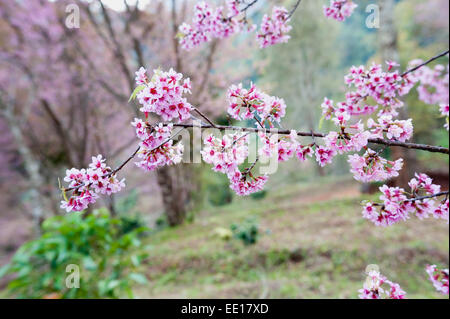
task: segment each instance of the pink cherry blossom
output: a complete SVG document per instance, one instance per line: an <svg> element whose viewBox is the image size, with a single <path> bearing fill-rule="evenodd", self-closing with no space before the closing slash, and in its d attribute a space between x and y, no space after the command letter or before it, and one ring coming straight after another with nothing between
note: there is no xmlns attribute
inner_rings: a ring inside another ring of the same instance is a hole
<svg viewBox="0 0 450 319"><path fill-rule="evenodd" d="M360 295L359 296L360 299L406 299L406 293L401 289L400 285L391 281L387 280L388 279L377 271L370 271L362 289L359 290Z"/></svg>
<svg viewBox="0 0 450 319"><path fill-rule="evenodd" d="M380 197L382 203L376 204L368 202L363 209L363 217L371 221L377 226L389 226L404 220L410 218L410 214L415 214L419 219L423 219L427 218L431 215L438 219L443 219L449 222L448 205L448 199L441 203L436 203L433 199L429 198L415 199L418 197L428 195L435 195L440 193L440 186L433 184L431 178L424 174L418 174L409 182L410 190L409 194L404 189L397 187L390 187L383 185L379 190L383 193Z"/></svg>
<svg viewBox="0 0 450 319"><path fill-rule="evenodd" d="M262 124L268 123L270 127L274 127L274 123L279 123L286 113L286 105L283 99L266 94L261 91L253 84L251 86L248 90L243 88L242 84L231 86L228 91L228 102L229 100L228 114L235 119L239 120L246 119L253 119L256 115Z"/></svg>
<svg viewBox="0 0 450 319"><path fill-rule="evenodd" d="M224 13L224 6L219 6L214 10L204 1L197 3L195 7L194 18L191 25L184 23L179 27L179 41L182 48L186 50L190 50L216 38L220 39L227 38L245 29L246 24L246 20L238 17L240 12L238 8L239 2L236 0L227 0L227 14Z"/></svg>
<svg viewBox="0 0 450 319"><path fill-rule="evenodd" d="M442 115L442 116L446 118L446 122L444 126L448 131L449 129L449 105L448 103L446 104L441 104L440 107L440 111Z"/></svg>
<svg viewBox="0 0 450 319"><path fill-rule="evenodd" d="M136 74L135 81L137 85L143 85L147 84L148 80L147 71L144 67L142 67L134 74Z"/></svg>
<svg viewBox="0 0 450 319"><path fill-rule="evenodd" d="M238 134L226 135L221 139L220 139L212 135L208 136L204 141L205 146L201 152L204 161L209 164L213 164L213 171L220 172L226 174L233 174L237 169L240 164L244 163L248 156L248 137L242 133Z"/></svg>
<svg viewBox="0 0 450 319"><path fill-rule="evenodd" d="M61 202L61 208L66 210L67 212L80 211L87 209L89 204L94 204L99 197L99 194L110 195L119 192L125 185L125 179L119 180L110 167L106 165L105 160L101 155L93 157L88 169L79 169L73 168L66 171L66 175L64 181L68 183L68 187L63 189L63 193L72 192L70 198Z"/></svg>
<svg viewBox="0 0 450 319"><path fill-rule="evenodd" d="M324 146L318 146L315 151L316 159L320 166L323 167L331 163L334 157L336 156L337 152L333 149L328 148Z"/></svg>
<svg viewBox="0 0 450 319"><path fill-rule="evenodd" d="M327 18L332 18L338 21L345 21L345 19L351 16L354 10L357 6L352 0L330 0L330 7L324 6L324 13Z"/></svg>
<svg viewBox="0 0 450 319"><path fill-rule="evenodd" d="M426 266L426 272L428 273L430 281L434 284L433 285L437 291L443 294L449 295L449 270L447 269L438 269L436 265L430 265Z"/></svg>
<svg viewBox="0 0 450 319"><path fill-rule="evenodd" d="M373 138L377 138L384 139L384 135L386 135L387 139L399 141L404 142L410 139L413 134L413 130L412 119L404 120L393 120L391 115L383 115L378 118L378 124L373 119L369 119L367 123L368 128L369 128Z"/></svg>
<svg viewBox="0 0 450 319"><path fill-rule="evenodd" d="M272 15L269 17L268 15L264 15L261 23L260 30L257 36L259 43L261 48L265 48L279 43L286 43L291 37L287 34L291 31L292 27L287 24L289 21L289 14L288 10L283 7L277 7L277 6L273 8Z"/></svg>
<svg viewBox="0 0 450 319"><path fill-rule="evenodd" d="M367 183L370 182L383 181L395 177L399 175L399 171L403 165L403 160L399 159L395 161L389 161L383 158L376 152L372 150L368 149L363 156L356 154L351 155L347 158L351 168L350 170L356 180Z"/></svg>
<svg viewBox="0 0 450 319"><path fill-rule="evenodd" d="M141 141L139 145L141 150L137 153L137 157L141 160L135 165L147 171L152 171L160 167L164 166L177 164L181 162L184 148L183 144L180 142L175 145L172 139L173 123L165 126L162 123L155 127L150 127L145 124L144 129L149 132L143 135L138 127L142 124L139 120L135 120L134 122L136 126L136 132L138 137Z"/></svg>
<svg viewBox="0 0 450 319"><path fill-rule="evenodd" d="M254 177L251 172L247 170L242 173L238 170L235 170L235 172L231 174L227 174L230 180L230 188L239 196L247 196L253 193L261 191L264 187L268 180L268 176L266 175Z"/></svg>
<svg viewBox="0 0 450 319"><path fill-rule="evenodd" d="M443 104L449 104L449 66L445 67L442 65L437 65L433 68L426 66L424 66L412 73L411 77L414 81L419 83L417 90L419 94L419 99L428 104L436 105ZM408 67L413 67L422 63L422 60L417 59L410 62Z"/></svg>
<svg viewBox="0 0 450 319"><path fill-rule="evenodd" d="M146 82L145 88L137 94L137 99L142 106L139 111L146 113L145 114L147 118L148 113L155 113L163 118L163 120L168 121L176 119L180 122L184 121L190 118L190 112L193 108L184 97L184 93L190 93L191 87L189 79L185 79L182 83L183 75L174 71L172 68L167 73L156 69L152 78L148 83ZM138 71L137 84L139 85L142 78L145 78L142 68Z"/></svg>

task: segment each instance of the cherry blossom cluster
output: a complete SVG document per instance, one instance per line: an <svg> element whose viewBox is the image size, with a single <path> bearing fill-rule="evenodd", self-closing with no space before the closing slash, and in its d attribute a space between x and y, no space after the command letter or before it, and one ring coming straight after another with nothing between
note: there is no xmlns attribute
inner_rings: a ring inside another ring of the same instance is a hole
<svg viewBox="0 0 450 319"><path fill-rule="evenodd" d="M227 13L222 5L213 10L205 1L197 3L194 9L194 16L192 24L183 23L179 28L179 42L182 48L186 50L191 50L199 46L204 43L209 42L213 39L223 39L245 30L252 32L257 29L257 25L249 25L246 16L246 10L251 6L240 0L227 0ZM288 34L292 28L288 25L289 19L289 11L283 7L273 7L271 16L264 15L257 35L257 39L261 48L265 48L280 43L284 43L288 41L290 37ZM239 8L242 3L246 5L241 11Z"/></svg>
<svg viewBox="0 0 450 319"><path fill-rule="evenodd" d="M268 179L267 175L261 176L255 176L252 172L254 165L241 171L239 166L245 162L249 155L248 146L248 135L243 133L238 133L234 134L226 135L222 138L218 138L212 135L208 136L204 141L205 146L201 152L204 161L209 164L212 164L214 171L226 174L230 182L230 187L237 195L242 196L249 195L255 192L261 191Z"/></svg>
<svg viewBox="0 0 450 319"><path fill-rule="evenodd" d="M393 120L392 115L381 115L378 119L378 124L371 118L368 120L367 125L370 130L372 138L378 138L383 139L385 134L388 140L394 140L404 142L410 139L413 134L413 130L412 119L404 120Z"/></svg>
<svg viewBox="0 0 450 319"><path fill-rule="evenodd" d="M398 176L403 164L402 159L390 161L380 156L380 152L373 151L367 147L369 139L386 139L404 142L410 139L413 134L412 120L399 120L394 118L398 115L397 109L404 104L397 98L410 91L416 81L408 76L402 76L392 69L399 66L396 62L387 61L387 71L383 71L381 65L374 64L366 70L364 66L352 67L349 74L345 76L346 84L356 89L347 93L345 101L336 104L331 100L325 98L321 106L324 119L332 120L339 130L335 132L330 132L325 138L325 145L315 151L321 154L319 163L323 165L328 164L337 153L342 154L350 152L358 152L365 148L365 153L361 155L357 154L349 155L348 161L355 179L362 182L380 182ZM355 117L374 114L379 109L376 119L368 118L366 126L359 119L356 123ZM370 105L366 102L369 98L373 100L374 104Z"/></svg>
<svg viewBox="0 0 450 319"><path fill-rule="evenodd" d="M339 21L345 21L346 18L350 17L357 6L352 0L331 0L330 2L330 6L324 6L324 13L327 18L331 18L336 20Z"/></svg>
<svg viewBox="0 0 450 319"><path fill-rule="evenodd" d="M280 43L286 43L291 37L287 34L291 31L292 27L286 23L290 22L289 21L289 14L288 10L283 7L273 7L272 16L264 15L261 23L260 30L257 36L259 42L260 48L264 48Z"/></svg>
<svg viewBox="0 0 450 319"><path fill-rule="evenodd" d="M260 156L264 156L268 158L275 156L277 156L279 162L287 161L294 155L295 151L295 145L290 136L280 136L277 134L270 135L263 132L259 132L258 135L262 143L262 147L258 151Z"/></svg>
<svg viewBox="0 0 450 319"><path fill-rule="evenodd" d="M228 97L229 103L228 112L231 117L238 120L247 119L254 119L256 115L262 124L268 123L270 127L274 127L274 123L279 123L286 113L286 105L283 99L269 95L261 91L253 84L251 85L250 89L244 89L242 84L231 86L228 91Z"/></svg>
<svg viewBox="0 0 450 319"><path fill-rule="evenodd" d="M449 270L447 269L438 269L436 265L428 265L426 268L426 272L428 273L430 281L434 284L433 285L437 291L443 294L449 295Z"/></svg>
<svg viewBox="0 0 450 319"><path fill-rule="evenodd" d="M401 76L397 70L392 72L392 68L398 66L396 62L387 61L388 66L388 71L384 72L380 64L373 63L367 70L364 66L352 67L349 74L345 78L346 84L350 87L355 87L354 91L347 93L345 103L338 104L338 109L342 108L351 115L361 115L360 108L356 108L356 114L354 112L354 107L366 101L368 97L371 97L377 105L372 107L364 105L361 109L370 111L376 108L381 107L378 115L388 114L394 117L398 115L396 109L403 106L403 102L399 101L398 97L402 96L408 93L416 83L415 78L410 75Z"/></svg>
<svg viewBox="0 0 450 319"><path fill-rule="evenodd" d="M264 187L268 179L267 175L258 176L254 176L251 171L252 166L242 172L240 170L236 170L230 177L230 183L231 181L230 188L239 196L247 196L253 193L261 191Z"/></svg>
<svg viewBox="0 0 450 319"><path fill-rule="evenodd" d="M190 118L190 112L193 108L187 101L183 94L191 93L191 84L189 78L183 80L183 75L171 69L167 72L159 70L155 70L152 79L149 80L145 69L141 68L136 74L136 83L141 90L137 95L138 101L142 105L141 110L147 118L149 113L155 113L160 116L166 121L176 119L180 122Z"/></svg>
<svg viewBox="0 0 450 319"><path fill-rule="evenodd" d="M420 83L417 88L419 99L428 104L439 105L439 108L442 115L447 120L444 126L448 131L449 129L449 66L445 67L442 65L436 65L433 69L425 65L413 73L414 80ZM410 62L410 66L413 67L422 63L422 60L417 59Z"/></svg>
<svg viewBox="0 0 450 319"><path fill-rule="evenodd" d="M357 154L349 155L348 162L350 165L350 170L356 180L366 183L373 182L378 182L387 180L398 176L403 166L403 159L399 159L395 161L390 161L380 156L378 152L369 149L361 156Z"/></svg>
<svg viewBox="0 0 450 319"><path fill-rule="evenodd" d="M106 165L105 160L101 155L92 158L92 161L87 169L79 169L73 168L66 171L66 175L64 181L68 183L68 187L62 189L64 194L65 199L61 203L61 208L66 210L67 212L80 211L87 209L88 205L95 203L99 196L99 194L108 195L119 192L125 185L125 179L119 180L110 167ZM67 200L65 193L72 190L72 195Z"/></svg>
<svg viewBox="0 0 450 319"><path fill-rule="evenodd" d="M142 161L136 162L137 166L147 171L152 171L160 167L164 166L177 164L181 162L184 148L183 144L181 142L175 145L172 139L173 124L164 125L160 123L159 125L153 127L136 118L132 124L135 128L137 137L141 140L140 145L140 150L136 156Z"/></svg>
<svg viewBox="0 0 450 319"><path fill-rule="evenodd" d="M191 25L184 23L179 27L179 41L182 48L186 50L190 50L202 44L210 41L215 38L226 38L239 32L245 29L246 22L245 19L239 18L240 11L238 10L239 1L235 0L227 0L227 14L225 15L223 6L219 6L214 10L205 2L198 2L195 7L194 17Z"/></svg>
<svg viewBox="0 0 450 319"><path fill-rule="evenodd" d="M425 196L439 194L441 190L440 186L432 183L432 179L425 174L416 174L416 177L409 182L410 192L406 192L403 188L395 187L389 187L385 185L379 188L382 193L380 200L384 203L380 204L368 202L365 206L363 212L363 217L371 221L377 226L381 226L386 227L407 219L414 213L420 219L428 218L431 214L435 218L449 221L449 203L448 198L441 202L437 202L432 198L420 198Z"/></svg>
<svg viewBox="0 0 450 319"><path fill-rule="evenodd" d="M424 66L417 70L412 75L415 82L421 82L417 88L419 95L419 99L428 104L436 105L449 103L449 66L446 67L438 64L433 68L426 66ZM424 61L417 59L410 62L408 66L412 67L419 65Z"/></svg>
<svg viewBox="0 0 450 319"><path fill-rule="evenodd" d="M363 286L363 289L359 289L359 299L406 299L406 293L402 289L399 284L393 282L388 280L385 276L381 275L378 271L373 270L368 273L368 276Z"/></svg>
<svg viewBox="0 0 450 319"><path fill-rule="evenodd" d="M213 164L213 170L224 174L231 175L237 170L239 165L243 164L247 158L249 153L248 148L248 136L241 133L237 134L226 135L220 139L212 135L208 136L204 141L205 146L201 152L204 161L209 164Z"/></svg>

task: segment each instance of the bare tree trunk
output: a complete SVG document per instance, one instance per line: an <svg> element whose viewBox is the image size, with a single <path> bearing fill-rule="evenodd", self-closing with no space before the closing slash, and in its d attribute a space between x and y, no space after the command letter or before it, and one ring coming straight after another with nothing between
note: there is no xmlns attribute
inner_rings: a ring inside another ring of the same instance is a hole
<svg viewBox="0 0 450 319"><path fill-rule="evenodd" d="M380 22L379 41L381 57L383 62L389 60L400 61L397 44L397 39L398 33L395 24L395 17L394 13L395 5L395 0L382 0L381 3L380 13L381 17ZM404 164L403 168L400 172L400 175L394 180L395 186L405 187L416 171L417 165L416 151L398 147L394 147L392 150L392 155L395 160L402 158L404 159ZM399 119L405 119L409 118L407 105L399 109Z"/></svg>
<svg viewBox="0 0 450 319"><path fill-rule="evenodd" d="M168 224L173 227L181 224L184 222L186 215L186 208L188 197L188 192L185 186L185 182L183 165L179 163L179 166L165 167L159 168L157 171L157 179L162 193L162 197Z"/></svg>
<svg viewBox="0 0 450 319"><path fill-rule="evenodd" d="M187 170L182 163L176 166L158 168L157 173L157 180L161 191L164 208L168 223L172 227L182 224L186 218L187 210L187 206L190 196L188 184L185 180L189 178ZM178 30L177 19L177 0L172 0L172 12L171 16L172 22L172 31L174 36L173 44L176 72L182 72L182 64L180 55L178 42L175 36Z"/></svg>
<svg viewBox="0 0 450 319"><path fill-rule="evenodd" d="M19 154L24 162L24 166L29 178L29 191L31 206L31 214L36 235L40 235L41 231L41 225L44 219L44 205L40 191L40 187L44 184L44 179L40 173L40 164L34 157L31 151L27 145L22 131L20 127L20 122L15 116L12 103L5 102L0 97L0 108L10 128L10 130L15 140Z"/></svg>

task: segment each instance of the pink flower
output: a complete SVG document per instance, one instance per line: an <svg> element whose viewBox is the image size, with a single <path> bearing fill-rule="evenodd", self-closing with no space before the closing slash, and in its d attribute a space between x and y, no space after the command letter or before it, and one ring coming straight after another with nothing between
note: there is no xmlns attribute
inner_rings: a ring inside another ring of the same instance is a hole
<svg viewBox="0 0 450 319"><path fill-rule="evenodd" d="M426 266L426 272L428 273L430 281L434 284L433 285L438 292L448 295L449 293L449 270L447 269L441 269L443 270L438 269L436 265L431 265Z"/></svg>
<svg viewBox="0 0 450 319"><path fill-rule="evenodd" d="M448 103L446 104L441 104L440 107L440 111L443 117L446 117L446 122L444 126L448 131L449 129L449 105Z"/></svg>
<svg viewBox="0 0 450 319"><path fill-rule="evenodd" d="M194 18L191 25L184 23L179 27L179 41L182 48L186 50L190 50L216 38L220 39L227 38L245 29L246 20L238 18L240 12L238 8L239 2L236 0L227 0L227 7L228 11L226 16L224 13L224 6L219 6L214 10L204 1L197 3L194 10Z"/></svg>
<svg viewBox="0 0 450 319"><path fill-rule="evenodd" d="M238 169L233 173L228 175L230 182L230 188L239 196L247 196L253 193L261 191L264 187L268 180L268 176L266 175L255 177L249 172L241 173Z"/></svg>
<svg viewBox="0 0 450 319"><path fill-rule="evenodd" d="M111 168L105 164L105 158L104 160L101 154L97 156L93 157L88 169L81 169L81 170L74 168L66 171L66 176L63 180L68 183L68 187L64 189L64 193L71 191L72 193L70 198L61 202L61 208L66 210L67 212L78 211L82 211L88 208L88 205L95 203L99 196L98 194L103 194L110 195L118 192L125 187L125 179L119 180L113 172Z"/></svg>
<svg viewBox="0 0 450 319"><path fill-rule="evenodd" d="M337 154L335 150L322 146L318 146L315 151L316 159L320 166L323 167L328 164L331 163L334 157Z"/></svg>
<svg viewBox="0 0 450 319"><path fill-rule="evenodd" d="M288 18L289 14L288 10L282 7L274 7L272 12L272 16L264 15L262 21L259 32L257 36L259 43L261 48L265 48L279 43L286 43L291 38L288 34L292 28L292 27L288 25L289 20Z"/></svg>
<svg viewBox="0 0 450 319"><path fill-rule="evenodd" d="M184 149L184 145L180 142L175 145L172 138L173 124L165 126L161 123L155 127L146 128L149 133L143 138L140 137L141 141L139 145L141 149L137 154L137 158L142 159L134 164L139 167L147 171L152 171L160 167L181 163ZM138 137L141 135L137 132Z"/></svg>
<svg viewBox="0 0 450 319"><path fill-rule="evenodd" d="M142 106L139 111L146 113L145 114L147 118L148 113L155 113L163 118L163 120L168 121L176 119L180 122L184 121L190 118L190 114L192 107L183 96L185 93L189 93L191 89L190 80L186 78L182 83L183 75L174 71L172 68L167 72L163 72L159 70L155 70L151 80L142 91L138 93L137 97L139 102Z"/></svg>
<svg viewBox="0 0 450 319"><path fill-rule="evenodd" d="M396 62L392 61L386 61L386 63L388 66L388 71L391 71L393 68L401 66Z"/></svg>
<svg viewBox="0 0 450 319"><path fill-rule="evenodd" d="M417 199L424 195L435 195L440 193L440 186L433 184L431 178L424 174L416 174L416 178L414 178L408 183L411 189L408 194L404 189L396 187L389 187L385 185L379 188L383 195L380 196L381 204L366 203L362 213L364 218L370 220L377 226L389 226L409 218L413 212L419 219L423 219L427 218L431 215L438 219L443 219L448 221L449 217L448 210L448 199L437 206L434 200L428 198L424 199Z"/></svg>
<svg viewBox="0 0 450 319"><path fill-rule="evenodd" d="M370 271L362 289L359 290L360 295L359 296L360 299L405 299L406 294L401 288L399 284L389 281L386 277L382 275L377 271ZM389 290L387 290L383 287L388 286Z"/></svg>
<svg viewBox="0 0 450 319"><path fill-rule="evenodd" d="M204 140L205 145L201 153L204 161L209 164L213 164L213 171L229 174L234 173L240 164L244 163L248 156L248 136L246 136L242 133L239 134L226 135L221 139L215 137L211 135Z"/></svg>
<svg viewBox="0 0 450 319"><path fill-rule="evenodd" d="M355 179L359 181L367 183L368 182L382 181L398 176L398 171L402 168L403 164L403 160L401 159L394 161L389 161L381 157L374 151L369 149L362 157L357 154L351 155L348 157L348 161L351 167L350 171L351 171Z"/></svg>
<svg viewBox="0 0 450 319"><path fill-rule="evenodd" d="M134 74L136 74L135 81L137 85L143 85L147 84L148 80L147 73L146 75L147 70L143 67L142 67Z"/></svg>
<svg viewBox="0 0 450 319"><path fill-rule="evenodd" d="M449 66L445 67L442 65L436 65L433 69L425 65L412 73L411 78L416 82L420 82L420 84L417 88L419 95L419 99L428 104L436 105L443 104L449 104ZM418 60L410 61L409 67L413 67L422 63L424 61Z"/></svg>
<svg viewBox="0 0 450 319"><path fill-rule="evenodd" d="M392 115L383 115L378 118L378 123L376 123L371 119L368 120L368 128L369 128L373 138L379 138L383 139L385 134L388 139L393 140L404 142L410 139L413 134L413 130L412 119L404 120L392 120Z"/></svg>
<svg viewBox="0 0 450 319"><path fill-rule="evenodd" d="M351 16L354 10L357 6L353 1L349 0L331 0L330 2L330 6L328 7L324 6L324 15L328 18L332 18L338 21L345 21L345 19Z"/></svg>
<svg viewBox="0 0 450 319"><path fill-rule="evenodd" d="M243 88L242 84L237 85L239 86L234 85L229 88L228 93L228 102L229 100L228 114L235 119L239 120L246 119L253 119L255 116L259 118L261 123L264 124L268 123L270 127L274 127L274 123L279 123L285 115L286 105L283 99L269 95L260 91L253 83L248 90Z"/></svg>

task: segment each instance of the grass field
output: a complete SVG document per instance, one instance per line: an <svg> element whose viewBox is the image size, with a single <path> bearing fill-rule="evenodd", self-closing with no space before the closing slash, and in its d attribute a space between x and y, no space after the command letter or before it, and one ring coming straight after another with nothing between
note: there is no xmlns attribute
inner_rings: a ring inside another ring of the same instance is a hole
<svg viewBox="0 0 450 319"><path fill-rule="evenodd" d="M447 267L449 262L449 229L447 223L431 219L420 221L415 218L389 228L378 228L361 217L360 201L369 195L359 195L358 184L348 181L330 181L325 184L290 186L278 191L273 191L263 200L238 199L228 206L207 209L197 214L193 222L174 229L164 229L148 237L144 248L151 253L142 270L149 277L150 284L136 289L136 296L143 298L356 298L365 278L365 267L370 264L376 264L389 279L400 284L407 293L407 298L449 298L435 292L424 270L425 264L432 263ZM248 217L256 218L262 235L256 245L245 247L240 241L234 240L227 242L215 235L216 227L228 227L233 223L244 221Z"/></svg>

